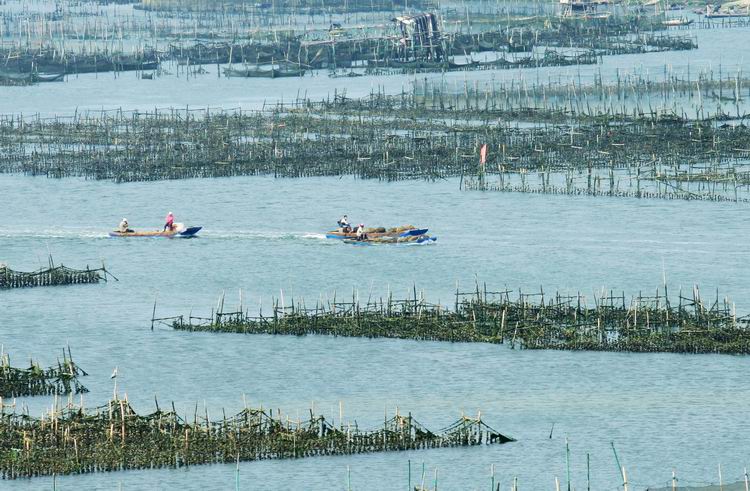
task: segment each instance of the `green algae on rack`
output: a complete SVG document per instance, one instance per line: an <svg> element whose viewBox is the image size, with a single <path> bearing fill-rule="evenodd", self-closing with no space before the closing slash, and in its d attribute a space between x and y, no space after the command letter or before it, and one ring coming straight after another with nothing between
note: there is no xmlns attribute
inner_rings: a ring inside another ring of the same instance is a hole
<svg viewBox="0 0 750 491"><path fill-rule="evenodd" d="M546 349L657 352L750 354L750 317L736 317L734 305L726 298L704 303L696 286L689 297L680 292L676 301L670 299L666 285L663 291L658 289L652 297L639 294L628 301L625 296L603 291L588 298L580 293L573 295L518 292L517 300L511 300L512 291L489 292L485 289L469 293L457 292L455 306L451 308L429 303L415 293L413 299L397 300L390 298L365 303L333 301L307 309L302 302L287 307L275 301L272 316L252 315L245 311L223 312L223 298L219 307L210 317L182 316L152 319L181 331L225 332L253 334L296 335L318 334L337 336L376 338L380 337L431 341L505 343L525 349Z"/></svg>
<svg viewBox="0 0 750 491"><path fill-rule="evenodd" d="M61 363L58 359L57 365L43 368L32 360L29 368L19 368L10 366L10 356L4 353L0 359L0 407L2 403L2 398L45 395L57 395L75 393L84 393L89 391L78 381L79 377L89 375L73 361L69 347L67 353L63 349L63 359Z"/></svg>
<svg viewBox="0 0 750 491"><path fill-rule="evenodd" d="M210 417L208 410L199 415L197 408L191 419L180 417L172 404L172 410L162 411L157 404L155 412L143 415L136 413L126 399L114 398L107 405L91 410L72 405L56 408L41 418L6 412L0 413L0 472L5 479L50 475L167 467L179 467L202 464L351 454L507 443L515 440L489 427L482 419L463 416L456 422L437 432L427 429L409 414L403 415L397 413L372 430L361 430L356 423L335 426L320 415L314 415L312 409L308 420L285 420L269 411L247 407L234 416Z"/></svg>
<svg viewBox="0 0 750 491"><path fill-rule="evenodd" d="M478 142L491 148L486 172L518 172L615 167L621 169L653 168L667 177L698 164L726 166L726 172L716 174L718 180L737 175L740 184L750 173L745 168L746 144L750 131L745 125L717 125L712 121L693 122L645 115L624 123L616 118L591 124L516 127L508 123L490 125L480 110L473 119L452 118L450 110L412 120L412 106L405 100L406 111L394 108L390 117L372 115L368 105L377 106L377 101L360 104L358 109L339 115L336 103L302 101L258 111L165 110L150 112L104 112L65 118L36 119L0 118L0 171L55 177L81 176L120 182L262 174L280 177L335 176L346 175L387 180L412 179L433 179L476 174L478 167Z"/></svg>
<svg viewBox="0 0 750 491"><path fill-rule="evenodd" d="M6 265L0 263L0 290L5 289L45 286L50 286L97 283L102 280L107 281L107 275L111 275L104 266L94 269L90 269L87 265L86 269L80 270L69 268L61 264L56 266L50 257L49 267L40 269L33 272L23 272L12 270Z"/></svg>

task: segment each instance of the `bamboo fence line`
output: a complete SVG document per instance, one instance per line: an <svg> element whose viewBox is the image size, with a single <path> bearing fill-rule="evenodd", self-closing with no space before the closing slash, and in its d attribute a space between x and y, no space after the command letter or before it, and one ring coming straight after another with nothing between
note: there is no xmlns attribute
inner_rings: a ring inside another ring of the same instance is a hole
<svg viewBox="0 0 750 491"><path fill-rule="evenodd" d="M347 30L347 35L381 33L395 14L412 14L416 12L434 12L441 16L441 30L447 34L479 34L500 28L530 29L563 33L549 35L557 39L583 36L592 31L615 36L634 32L665 31L664 16L629 12L624 9L605 19L563 18L552 8L542 15L519 17L494 8L479 13L471 7L473 2L464 2L464 8L459 10L449 7L438 9L436 5L400 4L389 2L382 4L391 8L377 8L377 2L368 5L372 12L356 12L356 2L347 2L348 12L302 13L304 8L298 5L291 8L297 11L290 13L278 5L273 9L252 8L245 12L223 8L218 12L192 12L183 7L180 11L153 13L147 10L139 12L116 9L110 11L86 8L85 4L76 7L60 5L56 11L8 11L0 23L0 38L11 40L17 45L32 45L44 39L66 42L74 46L76 42L99 42L100 46L116 46L133 39L153 45L157 41L167 39L218 40L222 41L241 40L286 42L297 37L330 39L331 22L339 24ZM339 40L346 41L347 36L339 36Z"/></svg>
<svg viewBox="0 0 750 491"><path fill-rule="evenodd" d="M509 123L487 124L488 120L478 116L473 119L451 119L450 111L430 113L416 120L405 95L406 112L394 109L389 117L378 113L393 105L391 97L382 106L373 95L374 116L363 102L351 107L344 95L334 94L333 101L313 102L304 99L258 111L158 110L151 112L107 112L82 114L71 118L34 118L6 117L0 119L0 171L57 177L78 176L122 182L130 181L262 174L280 177L331 176L349 175L386 180L464 177L510 173L593 173L592 169L620 171L639 180L668 180L659 193L665 194L676 181L690 181L709 186L727 199L745 200L750 176L748 165L748 126L741 124L718 124L714 120L684 121L679 118L633 113L632 117L605 119L592 123L513 126ZM486 167L479 166L479 145L487 144L490 151ZM643 189L642 197L657 191Z"/></svg>
<svg viewBox="0 0 750 491"><path fill-rule="evenodd" d="M311 68L334 68L352 67L363 61L378 61L372 73L411 73L423 71L448 71L445 65L382 69L382 62L407 58L424 59L426 55L418 49L403 50L399 43L400 34L392 21L394 14L411 14L420 11L439 15L441 49L449 56L471 55L489 51L514 53L531 51L535 47L581 48L594 51L598 56L696 48L695 37L670 34L668 31L746 26L748 19L701 19L691 26L667 27L664 12L648 12L615 5L606 17L592 18L561 15L559 5L541 2L501 1L491 6L464 1L442 6L429 1L397 3L389 2L348 1L314 6L308 2L267 6L263 4L223 4L216 10L209 2L200 8L182 3L169 6L103 10L87 3L57 5L53 12L45 8L9 9L0 20L0 53L4 60L3 69L74 74L92 72L139 70L153 70L158 63L170 60L193 66L209 63L270 63L283 61ZM465 65L465 70L520 67L568 65L571 60L560 55L553 57L506 58L494 63ZM19 83L17 79L0 77L0 82Z"/></svg>
<svg viewBox="0 0 750 491"><path fill-rule="evenodd" d="M54 366L43 368L32 360L28 368L19 368L10 366L10 358L8 354L0 355L0 408L3 404L1 398L12 398L26 396L74 394L89 392L78 380L79 377L89 375L73 361L69 347L67 353L63 349L63 360Z"/></svg>
<svg viewBox="0 0 750 491"><path fill-rule="evenodd" d="M379 91L362 98L339 98L324 106L327 111L339 114L359 115L363 112L373 115L387 115L396 113L405 118L428 119L447 115L455 119L477 119L490 123L495 120L557 124L632 122L642 120L673 122L744 120L750 115L750 81L739 66L719 66L711 69L691 66L676 67L664 65L661 70L649 73L617 71L614 80L605 83L602 73L595 73L583 81L580 73L548 75L546 81L537 76L519 76L510 80L470 81L448 83L416 79L411 90L389 95Z"/></svg>
<svg viewBox="0 0 750 491"><path fill-rule="evenodd" d="M46 475L75 474L134 469L171 468L214 463L230 463L268 459L286 459L330 455L346 455L363 453L498 444L515 441L488 426L482 419L463 416L454 423L436 433L428 429L409 415L396 414L372 430L361 430L355 422L335 426L322 415L315 415L311 408L309 420L285 420L271 410L247 407L234 416L210 416L207 408L200 415L197 406L192 418L179 416L172 403L172 410L162 410L156 401L156 411L149 414L138 414L125 399L115 397L105 406L89 409L71 404L61 407L56 404L50 412L40 418L3 410L0 414L0 472L5 480Z"/></svg>
<svg viewBox="0 0 750 491"><path fill-rule="evenodd" d="M554 19L536 27L510 26L479 33L443 33L439 50L447 56L468 56L484 52L529 53L536 47L549 50L544 57L501 58L494 62L467 64L457 67L465 70L541 66L560 66L595 63L597 56L645 53L649 52L696 49L697 45L693 37L665 34L661 22L642 18L619 17L600 23ZM398 41L400 36L387 29L372 36L313 41L305 41L293 35L281 42L271 43L230 43L226 42L189 44L183 43L170 44L169 50L171 57L187 64L245 63L264 64L283 61L309 68L348 68L366 66L403 69L392 73L410 73L422 71L446 71L451 69L445 60L431 61L432 55L428 49L411 48L406 50ZM579 57L552 56L551 48L564 48L568 51L574 48L585 52ZM405 60L422 61L420 66L404 66Z"/></svg>
<svg viewBox="0 0 750 491"><path fill-rule="evenodd" d="M481 167L476 176L468 177L462 182L463 189L469 190L576 196L633 198L746 203L750 202L746 189L750 182L750 168L747 161L738 166L730 164L702 164L681 166L665 169L653 162L631 169L622 169L617 167L578 169L542 168L534 170L505 168L502 164L490 174L495 178L491 180Z"/></svg>
<svg viewBox="0 0 750 491"><path fill-rule="evenodd" d="M158 23L128 16L122 19L106 16L106 22L92 12L82 12L79 18L62 8L52 20L40 13L37 22L30 22L27 15L10 16L0 28L0 34L16 41L0 46L0 58L5 59L1 69L6 75L36 73L74 74L95 72L156 70L162 61L175 60L184 65L231 63L270 64L284 62L310 69L359 67L363 63L368 63L370 73L386 74L464 70L525 68L596 63L598 56L696 49L697 45L693 38L665 33L662 17L627 14L596 20L548 16L543 18L492 24L494 29L467 33L444 30L439 37L439 45L405 47L401 42L401 34L389 15L366 29L356 29L354 36L332 36L330 28L312 25L282 30L261 28L240 33L241 21L229 21L230 32L226 32L227 20L222 16L212 22L202 19L201 29L205 31L205 41L199 36L197 19L189 27L183 24L175 31L155 27ZM533 52L535 47L545 48L544 52L522 57L507 57L488 62L456 64L448 62L447 57L471 55L486 51L513 53ZM557 52L549 48L584 49L588 52L571 55ZM0 76L0 83L18 84L18 77ZM403 66L405 61L419 62L418 66ZM125 43L131 37L138 40Z"/></svg>
<svg viewBox="0 0 750 491"><path fill-rule="evenodd" d="M64 54L49 45L37 48L0 50L0 56L6 60L2 68L0 82L6 85L18 84L18 75L39 72L70 75L93 73L157 70L164 61L176 60L180 65L194 66L207 64L246 63L261 65L280 63L312 69L364 68L363 74L386 75L437 72L531 68L596 64L600 56L697 48L694 41L663 35L658 37L637 38L629 41L597 41L597 46L579 46L586 51L569 54L548 48L534 51L528 46L528 56L508 55L488 61L457 63L445 61L429 61L426 54L416 52L404 53L394 39L371 41L341 41L335 45L311 46L288 43L280 45L249 44L235 45L226 43L207 45L200 43L188 46L171 44L165 52L142 48L132 53L105 50L93 52L68 50ZM446 46L447 56L470 55L476 51L508 51L508 42L497 41L495 47L477 48L475 36L464 44ZM36 80L32 78L27 82L44 81L41 77Z"/></svg>
<svg viewBox="0 0 750 491"><path fill-rule="evenodd" d="M476 291L467 293L457 292L453 309L428 303L415 291L412 299L394 300L390 294L388 298L360 303L353 293L351 301L316 302L315 308L307 308L302 301L287 306L276 300L271 315L253 315L241 309L225 313L223 295L210 317L184 316L152 318L152 325L161 323L179 331L285 335L302 335L313 334L352 337L391 338L431 341L505 343L524 349L552 349L614 351L750 354L750 318L736 316L734 304L718 297L711 303L703 301L696 286L688 296L680 290L676 300L670 300L667 285L650 296L639 294L630 299L605 290L589 298L579 293L575 295L532 293L519 292L516 300L511 299L511 290L492 292L477 286Z"/></svg>
<svg viewBox="0 0 750 491"><path fill-rule="evenodd" d="M218 5L214 2L205 0L145 0L138 5L139 9L162 12L195 13L205 14L214 13L219 14L228 12L239 13L263 13L264 9L275 13L291 13L305 15L317 12L329 14L336 13L352 13L372 11L397 11L409 5L414 9L422 9L435 7L435 3L428 0L418 0L414 2L402 0L361 0L333 1L298 0L266 6L237 1L231 1Z"/></svg>
<svg viewBox="0 0 750 491"><path fill-rule="evenodd" d="M79 284L88 284L97 283L102 280L106 282L109 276L115 277L103 266L100 268L92 269L87 266L81 270L69 268L61 264L56 267L50 257L50 265L46 268L42 268L37 271L31 272L22 272L13 270L3 264L0 264L0 290L6 289L47 286L53 286Z"/></svg>
<svg viewBox="0 0 750 491"><path fill-rule="evenodd" d="M118 49L130 45L159 47L171 41L184 41L227 42L245 40L259 43L284 42L297 36L312 37L327 34L331 23L345 23L356 32L382 30L382 24L392 18L394 13L403 13L403 8L391 2L384 2L391 8L365 13L356 12L334 13L291 13L253 8L247 11L226 9L226 4L222 4L222 10L214 12L200 12L190 11L183 6L178 12L139 10L134 11L90 9L86 2L76 6L60 4L55 12L14 11L6 12L0 22L0 39L4 38L6 45L15 47L36 46L47 43L63 52L85 46L89 52L98 49Z"/></svg>

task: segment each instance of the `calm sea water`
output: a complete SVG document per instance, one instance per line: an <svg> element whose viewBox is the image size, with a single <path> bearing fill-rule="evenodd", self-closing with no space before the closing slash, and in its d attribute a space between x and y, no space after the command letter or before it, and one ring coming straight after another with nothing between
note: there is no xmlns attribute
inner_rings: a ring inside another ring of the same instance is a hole
<svg viewBox="0 0 750 491"><path fill-rule="evenodd" d="M344 489L347 465L351 467L355 488L405 489L407 460L437 468L442 489L487 489L490 463L508 486L515 475L526 489L551 489L554 476L564 476L564 438L571 440L574 482L580 490L585 480L585 453L591 453L594 489L614 489L619 481L609 441L614 441L634 483L656 484L666 480L675 466L686 479L711 480L720 462L728 475L739 474L750 447L745 436L749 365L746 357L516 351L500 346L358 339L192 334L149 328L152 303L158 294L158 314L208 313L222 290L227 292L227 307L238 304L241 287L245 305L270 305L270 296L314 300L358 293L360 298L377 297L389 291L408 296L415 284L432 300L451 304L456 281L471 289L475 274L492 287L592 292L604 286L631 292L658 288L665 273L671 286L700 284L708 296L717 288L736 297L739 312L750 312L749 262L745 229L746 207L729 204L553 197L459 191L457 181L383 183L345 179L274 180L269 178L240 178L128 184L6 176L0 180L4 204L0 232L1 257L16 269L33 269L45 263L48 254L72 267L103 262L121 281L98 285L7 291L0 294L2 342L19 365L30 356L50 364L65 344L91 376L84 380L92 391L83 398L88 406L104 403L114 389L109 374L118 366L118 386L140 411L152 411L154 395L186 412L205 404L213 414L241 410L243 393L251 403L279 409L293 417L312 406L338 420L338 401L343 401L346 420L356 419L363 427L376 426L386 411L408 411L428 426L439 429L465 413L481 411L486 423L519 439L517 443L493 447L241 464L242 489ZM233 484L233 466L205 466L189 469L63 477L57 480L62 489L122 486L127 489L222 488ZM370 224L412 223L429 226L440 239L434 246L354 247L321 237L342 212ZM176 211L178 221L206 227L194 240L117 240L105 235L125 215L134 227L156 227L167 210ZM49 478L2 484L9 489L49 488ZM50 398L25 399L34 414L51 403Z"/></svg>
<svg viewBox="0 0 750 491"><path fill-rule="evenodd" d="M718 481L718 465L722 463L725 482L741 477L750 449L746 436L750 365L746 357L510 350L506 346L356 339L195 334L148 328L155 297L159 316L208 312L225 291L227 309L238 303L241 288L245 307L270 309L271 297L304 298L309 305L321 298L407 296L415 285L432 301L452 304L457 282L468 290L477 278L492 288L593 293L604 287L631 293L655 291L665 276L673 291L699 284L706 297L731 294L740 314L750 313L750 254L746 205L462 192L457 181L386 183L344 179L277 180L257 177L120 184L72 179L59 180L1 175L0 180L0 260L21 271L46 265L48 255L72 267L105 265L121 280L99 285L20 290L0 292L0 341L16 365L31 358L51 365L63 346L70 345L75 360L92 375L83 380L92 392L83 396L87 407L105 403L115 388L109 374L118 367L118 388L141 413L154 410L154 396L186 413L205 405L211 414L239 412L245 395L250 404L276 408L295 418L313 406L337 422L341 400L345 419L372 428L398 408L435 430L452 423L462 414L480 414L487 423L519 441L499 446L240 464L241 489L346 489L347 468L351 469L353 489L407 489L407 461L411 460L415 483L425 462L429 482L438 468L440 490L489 489L491 464L505 490L517 475L521 489L554 489L554 477L565 478L565 437L571 442L571 475L576 489L586 489L586 453L591 459L592 490L616 489L620 481L610 442L614 442L634 489L667 483L674 467L683 484ZM358 96L383 83L390 92L408 85L410 77L370 77L354 81L321 77L274 81L204 78L142 81L127 73L116 79L111 74L71 78L67 83L1 89L0 113L69 114L79 109L205 106L248 107L306 92L319 96L341 87ZM233 489L234 465L213 465L186 469L126 472L57 478L57 489ZM411 224L430 227L439 242L428 246L354 247L322 238L342 213L370 225ZM748 30L699 31L701 51L607 59L601 70L611 75L619 67L718 63L721 47L744 40ZM105 235L124 216L136 228L156 228L170 209L180 222L205 228L194 240L117 240ZM51 489L51 478L0 482L0 489ZM19 399L38 415L52 398ZM519 73L484 72L470 75L485 80ZM576 75L577 69L540 73ZM735 65L749 62L742 57L726 60ZM598 67L580 68L590 77ZM449 74L460 83L468 74Z"/></svg>

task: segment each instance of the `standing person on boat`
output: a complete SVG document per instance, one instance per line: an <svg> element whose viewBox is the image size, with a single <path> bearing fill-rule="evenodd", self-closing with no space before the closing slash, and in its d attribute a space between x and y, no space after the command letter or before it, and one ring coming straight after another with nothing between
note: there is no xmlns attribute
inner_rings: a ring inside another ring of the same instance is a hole
<svg viewBox="0 0 750 491"><path fill-rule="evenodd" d="M131 233L134 231L133 230L129 228L128 220L126 218L122 218L122 219L118 227L117 231L121 233Z"/></svg>
<svg viewBox="0 0 750 491"><path fill-rule="evenodd" d="M344 215L338 222L339 227L343 230L341 231L345 233L350 233L351 231L351 226L348 220L348 216Z"/></svg>
<svg viewBox="0 0 750 491"><path fill-rule="evenodd" d="M367 234L365 232L364 224L360 224L356 232L356 240L361 241L367 240L368 238Z"/></svg>
<svg viewBox="0 0 750 491"><path fill-rule="evenodd" d="M166 217L166 222L164 226L163 231L167 230L172 231L174 226L174 217L172 212L170 211Z"/></svg>

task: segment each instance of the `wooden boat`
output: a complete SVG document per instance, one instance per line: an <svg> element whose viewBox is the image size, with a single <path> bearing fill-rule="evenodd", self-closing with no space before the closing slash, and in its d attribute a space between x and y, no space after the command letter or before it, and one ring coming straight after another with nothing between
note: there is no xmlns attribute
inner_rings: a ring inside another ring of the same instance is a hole
<svg viewBox="0 0 750 491"><path fill-rule="evenodd" d="M429 229L417 229L411 226L406 227L398 227L390 229L378 228L380 229L366 229L366 234L372 238L391 237L395 238L422 235L426 233ZM326 232L326 238L333 239L356 239L356 231L346 233L339 230Z"/></svg>
<svg viewBox="0 0 750 491"><path fill-rule="evenodd" d="M447 61L438 62L426 60L413 60L409 61L393 60L388 60L376 61L370 60L367 66L376 67L413 70L458 70L466 68L472 68L478 66L479 62L473 61L461 64Z"/></svg>
<svg viewBox="0 0 750 491"><path fill-rule="evenodd" d="M182 230L178 229L167 231L140 231L126 232L112 231L108 233L112 237L155 237L178 238L189 238L195 236L203 227L189 227Z"/></svg>
<svg viewBox="0 0 750 491"><path fill-rule="evenodd" d="M117 60L112 63L114 63L114 68L119 71L135 71L156 70L159 66L159 61L121 61Z"/></svg>
<svg viewBox="0 0 750 491"><path fill-rule="evenodd" d="M359 245L367 245L388 244L392 245L397 244L421 244L434 242L438 239L425 234L415 235L400 237L385 236L381 237L369 237L363 240L351 239L344 239L343 242L348 244Z"/></svg>
<svg viewBox="0 0 750 491"><path fill-rule="evenodd" d="M52 74L48 74L34 73L31 79L35 82L60 82L64 81L65 73Z"/></svg>
<svg viewBox="0 0 750 491"><path fill-rule="evenodd" d="M725 10L718 9L714 9L709 5L707 5L704 17L710 19L738 18L750 17L750 4L745 9L744 13L741 8L737 9L733 8Z"/></svg>
<svg viewBox="0 0 750 491"><path fill-rule="evenodd" d="M32 74L28 73L4 72L0 70L0 85L5 86L9 86L28 85L33 83L33 79Z"/></svg>
<svg viewBox="0 0 750 491"><path fill-rule="evenodd" d="M300 77L305 75L305 69L286 68L276 69L278 68L264 69L254 67L242 69L224 68L223 71L225 77L260 78L272 78L295 77Z"/></svg>
<svg viewBox="0 0 750 491"><path fill-rule="evenodd" d="M687 26L693 23L693 19L679 18L670 19L662 21L662 25L669 27Z"/></svg>
<svg viewBox="0 0 750 491"><path fill-rule="evenodd" d="M745 18L750 16L750 13L734 12L712 12L710 13L706 13L704 17L710 19L736 18Z"/></svg>
<svg viewBox="0 0 750 491"><path fill-rule="evenodd" d="M485 41L480 39L477 43L476 51L482 52L487 51L495 51L497 50L497 46L492 42Z"/></svg>

